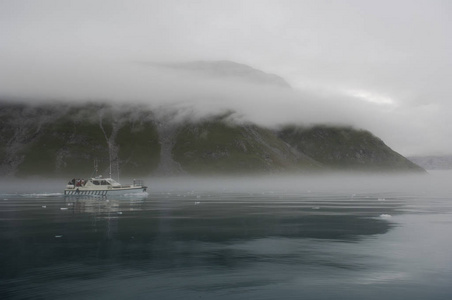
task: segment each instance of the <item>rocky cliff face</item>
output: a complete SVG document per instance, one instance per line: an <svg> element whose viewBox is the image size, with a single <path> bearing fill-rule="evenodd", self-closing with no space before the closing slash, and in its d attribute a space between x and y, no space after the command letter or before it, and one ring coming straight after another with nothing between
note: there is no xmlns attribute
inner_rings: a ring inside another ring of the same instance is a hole
<svg viewBox="0 0 452 300"><path fill-rule="evenodd" d="M92 174L94 160L99 160L103 174L110 173L110 161L112 166L111 173L118 172L119 167L125 174L133 170L138 175L147 174L149 169L155 168L159 161L160 146L157 133L151 111L143 111L136 107L131 109L122 108L115 108L102 104L66 105L36 105L12 104L2 103L0 111L0 162L0 171L2 175L16 175L20 176L37 175L65 175L76 173Z"/></svg>
<svg viewBox="0 0 452 300"><path fill-rule="evenodd" d="M95 103L86 103L78 105L60 104L56 105L48 104L33 105L2 102L0 106L0 174L22 176L44 175L49 176L89 176L93 171L93 160L99 161L99 172L105 175L120 173L125 176L141 176L155 174L218 174L297 171L312 171L340 169L416 171L423 170L390 149L380 140L368 132L345 128L328 127L324 126L311 128L286 127L279 131L260 127L253 124L236 124L228 120L227 115L213 117L201 120L175 123L157 116L147 108L132 105L126 106L113 106Z"/></svg>
<svg viewBox="0 0 452 300"><path fill-rule="evenodd" d="M320 164L292 147L277 137L273 131L250 124L238 125L227 121L221 117L215 117L201 122L184 124L178 132L173 150L173 156L182 166L186 170L193 173L201 172L206 173L225 173L273 172L320 169Z"/></svg>
<svg viewBox="0 0 452 300"><path fill-rule="evenodd" d="M395 171L402 170L421 170L421 168L404 157L391 149L380 139L376 137L369 132L364 130L358 130L348 127L340 127L318 126L307 128L292 126L287 126L278 132L278 136L301 152L309 156L320 163L331 168L338 169L373 170Z"/></svg>

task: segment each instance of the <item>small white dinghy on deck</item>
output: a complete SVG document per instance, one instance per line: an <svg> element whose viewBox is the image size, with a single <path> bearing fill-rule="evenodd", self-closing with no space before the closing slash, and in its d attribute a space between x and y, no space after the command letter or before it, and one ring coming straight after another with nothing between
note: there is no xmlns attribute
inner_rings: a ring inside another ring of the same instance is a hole
<svg viewBox="0 0 452 300"><path fill-rule="evenodd" d="M64 191L64 195L71 196L78 196L85 195L94 196L121 195L135 193L139 193L146 192L148 186L144 186L142 180L134 180L132 184L123 185L111 178L103 178L102 176L99 176L88 179L86 182L83 180L76 180L74 179L70 182L69 182Z"/></svg>

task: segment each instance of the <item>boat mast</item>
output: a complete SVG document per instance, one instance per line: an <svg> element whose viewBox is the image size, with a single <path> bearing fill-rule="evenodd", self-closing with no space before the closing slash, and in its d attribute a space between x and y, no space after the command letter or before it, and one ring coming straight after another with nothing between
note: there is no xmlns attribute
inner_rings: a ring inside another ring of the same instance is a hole
<svg viewBox="0 0 452 300"><path fill-rule="evenodd" d="M112 172L111 159L111 155L110 153L110 157L109 172L109 178L113 177L112 176Z"/></svg>
<svg viewBox="0 0 452 300"><path fill-rule="evenodd" d="M98 169L98 162L96 158L94 161L94 177L97 177Z"/></svg>
<svg viewBox="0 0 452 300"><path fill-rule="evenodd" d="M119 170L119 163L117 159L116 163L117 173L117 178L118 182L120 182L119 175L120 177Z"/></svg>

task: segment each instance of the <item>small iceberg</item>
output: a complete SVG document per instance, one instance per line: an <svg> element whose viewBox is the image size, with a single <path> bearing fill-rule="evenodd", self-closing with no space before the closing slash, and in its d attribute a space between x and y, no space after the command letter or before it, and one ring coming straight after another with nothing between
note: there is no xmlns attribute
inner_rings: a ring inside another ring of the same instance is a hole
<svg viewBox="0 0 452 300"><path fill-rule="evenodd" d="M384 219L388 219L392 217L390 214L382 214L381 213L380 218Z"/></svg>

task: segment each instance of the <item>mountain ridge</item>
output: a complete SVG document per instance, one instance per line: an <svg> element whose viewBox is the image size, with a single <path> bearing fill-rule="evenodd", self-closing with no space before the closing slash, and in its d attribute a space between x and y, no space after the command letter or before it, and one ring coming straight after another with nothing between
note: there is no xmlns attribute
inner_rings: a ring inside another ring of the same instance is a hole
<svg viewBox="0 0 452 300"><path fill-rule="evenodd" d="M194 174L229 174L297 172L318 172L335 170L394 171L420 171L424 170L392 150L369 132L356 129L326 126L308 128L292 125L277 129L265 128L252 123L234 123L229 117L232 112L216 115L198 120L187 120L176 123L166 120L147 107L130 105L117 106L104 103L68 104L56 106L51 104L15 104L0 101L0 176L74 176L78 174L88 175L93 171L92 162L100 159L100 169L105 175L112 162L114 172L132 176ZM317 149L322 149L323 157L315 155Z"/></svg>

